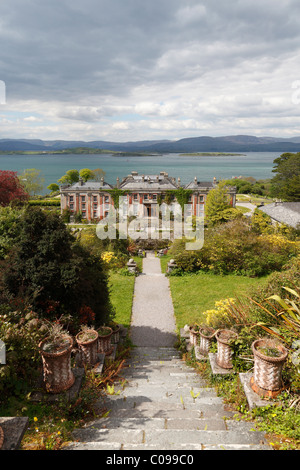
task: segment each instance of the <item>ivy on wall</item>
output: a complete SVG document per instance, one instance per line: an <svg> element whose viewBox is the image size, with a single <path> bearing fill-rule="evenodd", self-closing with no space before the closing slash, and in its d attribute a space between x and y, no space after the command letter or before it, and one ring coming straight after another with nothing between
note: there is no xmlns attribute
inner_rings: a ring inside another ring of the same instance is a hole
<svg viewBox="0 0 300 470"><path fill-rule="evenodd" d="M169 205L172 201L172 196L174 196L181 207L184 211L184 205L189 203L189 197L193 194L193 190L188 190L183 188L179 188L174 190L165 190L165 197L163 201L162 195L158 193L157 201L160 206L163 202ZM116 188L113 189L105 190L105 192L110 194L112 198L115 208L119 208L119 197L124 196L133 192L126 190L126 191Z"/></svg>
<svg viewBox="0 0 300 470"><path fill-rule="evenodd" d="M179 188L175 190L167 190L166 193L165 201L163 201L167 204L170 204L172 196L175 196L177 201L180 205L182 209L183 212L184 210L184 205L189 203L189 197L193 194L193 190L188 190L183 188Z"/></svg>

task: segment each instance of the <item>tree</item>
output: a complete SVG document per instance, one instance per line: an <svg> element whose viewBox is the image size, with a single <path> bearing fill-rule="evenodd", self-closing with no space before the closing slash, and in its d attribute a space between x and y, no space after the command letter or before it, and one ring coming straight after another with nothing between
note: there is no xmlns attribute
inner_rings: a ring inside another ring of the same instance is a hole
<svg viewBox="0 0 300 470"><path fill-rule="evenodd" d="M0 205L3 206L9 205L13 201L18 201L25 202L29 197L28 193L26 192L24 188L21 184L17 174L17 172L9 171L0 171Z"/></svg>
<svg viewBox="0 0 300 470"><path fill-rule="evenodd" d="M15 244L19 234L19 222L23 209L15 208L9 206L4 207L0 207L0 259L4 259L12 249Z"/></svg>
<svg viewBox="0 0 300 470"><path fill-rule="evenodd" d="M93 171L87 168L83 169L82 168L79 172L79 175L85 182L91 179L93 179L94 176Z"/></svg>
<svg viewBox="0 0 300 470"><path fill-rule="evenodd" d="M100 179L105 177L105 171L100 168L99 168L92 170L93 174L93 178L91 178L95 181L100 181L102 180Z"/></svg>
<svg viewBox="0 0 300 470"><path fill-rule="evenodd" d="M53 193L59 191L59 185L58 185L54 183L51 184L46 188L49 189L51 193Z"/></svg>
<svg viewBox="0 0 300 470"><path fill-rule="evenodd" d="M74 169L70 169L72 170L68 170L65 175L62 176L58 181L58 183L63 184L73 184L79 181L79 174L78 170Z"/></svg>
<svg viewBox="0 0 300 470"><path fill-rule="evenodd" d="M58 180L58 183L63 184L73 184L79 181L79 178L82 178L85 182L89 180L99 181L105 176L105 172L100 168L93 170L91 170L87 168L84 168L79 171L75 169L69 170Z"/></svg>
<svg viewBox="0 0 300 470"><path fill-rule="evenodd" d="M217 224L228 220L228 209L231 209L231 204L230 206L227 190L226 181L221 181L215 189L210 190L207 196L205 207L205 216L207 220L208 225L212 226Z"/></svg>
<svg viewBox="0 0 300 470"><path fill-rule="evenodd" d="M95 323L100 325L108 321L111 311L106 276L104 272L101 260L92 257L89 252L78 246L75 239L66 227L58 214L45 212L38 208L27 207L20 218L18 227L19 233L15 243L15 247L1 264L2 294L8 293L9 297L28 300L35 311L41 316L51 318L67 313L73 315L73 326L78 326L80 309L84 306L90 307L95 314Z"/></svg>
<svg viewBox="0 0 300 470"><path fill-rule="evenodd" d="M277 174L271 179L271 192L274 197L280 198L289 201L300 201L300 152L295 154L291 153L284 153L278 158L273 161L275 165L272 171Z"/></svg>
<svg viewBox="0 0 300 470"><path fill-rule="evenodd" d="M21 174L19 178L22 185L25 189L28 194L31 195L35 195L43 190L43 185L45 180L43 176L41 175L41 171L37 169L33 168L31 169L27 169Z"/></svg>

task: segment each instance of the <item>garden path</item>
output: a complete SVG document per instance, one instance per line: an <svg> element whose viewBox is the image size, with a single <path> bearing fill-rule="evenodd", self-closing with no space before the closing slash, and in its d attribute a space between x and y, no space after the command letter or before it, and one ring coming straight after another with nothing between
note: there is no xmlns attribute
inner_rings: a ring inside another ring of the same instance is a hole
<svg viewBox="0 0 300 470"><path fill-rule="evenodd" d="M153 252L148 252L146 258L143 259L143 273L136 278L132 311L131 332L131 340L136 346L167 347L173 346L177 339L176 332L176 323L168 278L161 272L160 259L156 257Z"/></svg>

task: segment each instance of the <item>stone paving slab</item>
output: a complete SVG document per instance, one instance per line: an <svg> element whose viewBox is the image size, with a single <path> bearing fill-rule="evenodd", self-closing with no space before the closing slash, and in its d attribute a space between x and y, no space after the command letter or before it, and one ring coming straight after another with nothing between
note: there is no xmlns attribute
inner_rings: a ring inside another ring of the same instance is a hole
<svg viewBox="0 0 300 470"><path fill-rule="evenodd" d="M0 450L18 450L21 444L22 439L28 427L29 423L29 419L26 417L0 417L0 424L3 430L4 434L4 438L3 445Z"/></svg>

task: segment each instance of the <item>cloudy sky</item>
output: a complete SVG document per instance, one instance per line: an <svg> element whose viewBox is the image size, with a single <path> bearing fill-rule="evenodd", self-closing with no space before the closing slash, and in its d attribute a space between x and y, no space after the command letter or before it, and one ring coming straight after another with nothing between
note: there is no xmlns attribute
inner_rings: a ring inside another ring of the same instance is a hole
<svg viewBox="0 0 300 470"><path fill-rule="evenodd" d="M300 136L300 0L114 0L0 0L0 138L24 138L128 141L133 140L175 139L205 135L218 136L234 134L286 137ZM5 100L3 94L3 84L6 88Z"/></svg>

